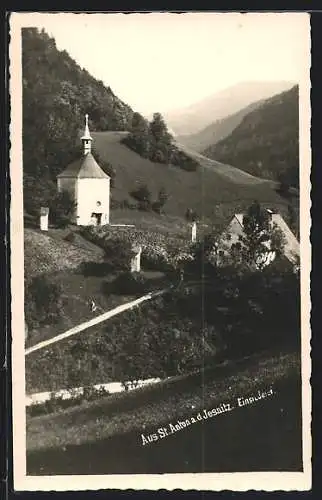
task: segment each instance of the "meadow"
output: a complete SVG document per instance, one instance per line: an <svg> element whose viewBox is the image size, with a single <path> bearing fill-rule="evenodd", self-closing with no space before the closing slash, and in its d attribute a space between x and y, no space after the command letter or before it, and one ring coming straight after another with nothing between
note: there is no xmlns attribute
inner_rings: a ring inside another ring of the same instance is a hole
<svg viewBox="0 0 322 500"><path fill-rule="evenodd" d="M285 213L286 209L285 200L276 192L274 183L250 175L236 168L222 164L198 154L189 151L189 154L195 157L201 166L194 172L188 172L174 166L151 162L128 148L121 141L126 132L93 132L94 148L103 160L110 163L116 172L115 186L111 191L112 203L120 203L126 200L131 203L135 202L129 193L143 184L147 184L152 196L152 201L156 198L159 191L163 186L169 197L164 208L166 215L184 218L187 208L191 208L197 212L201 221L211 221L216 224L226 224L234 213L242 212L256 199L263 205Z"/></svg>
<svg viewBox="0 0 322 500"><path fill-rule="evenodd" d="M301 403L300 360L296 354L263 353L239 361L222 363L208 370L170 379L152 386L139 389L132 392L115 394L52 414L27 419L27 474L104 474L186 472L224 472L274 470L301 470ZM156 432L158 428L190 417L205 409L215 408L226 402L236 406L237 398L250 396L258 391L267 391L273 388L273 396L249 406L237 407L230 412L189 427L147 446L142 445L142 433L146 436Z"/></svg>

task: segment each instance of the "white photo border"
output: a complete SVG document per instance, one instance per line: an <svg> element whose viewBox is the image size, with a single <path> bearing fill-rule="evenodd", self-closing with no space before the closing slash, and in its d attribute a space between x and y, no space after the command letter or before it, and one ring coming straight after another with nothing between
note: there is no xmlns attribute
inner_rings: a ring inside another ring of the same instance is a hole
<svg viewBox="0 0 322 500"><path fill-rule="evenodd" d="M251 13L245 14L252 16L297 15L303 17L303 32L298 35L303 37L303 79L299 82L300 144L300 212L301 286L302 386L302 414L303 472L269 472L225 473L138 475L48 476L26 476L26 422L25 407L24 298L23 201L22 186L22 86L21 47L21 28L38 25L43 16L89 16L103 16L111 14L67 13L12 13L10 17L10 32L9 61L11 112L10 135L11 146L10 155L11 197L10 218L11 250L11 283L12 309L11 313L12 335L13 439L14 491L77 491L107 489L169 490L178 489L184 490L237 491L257 490L270 491L305 491L311 489L311 401L310 314L311 310L310 291L310 273L311 269L310 216L311 201L310 196L310 169L311 165L310 126L311 117L310 106L310 16L307 12ZM237 13L216 13L220 15L241 15Z"/></svg>

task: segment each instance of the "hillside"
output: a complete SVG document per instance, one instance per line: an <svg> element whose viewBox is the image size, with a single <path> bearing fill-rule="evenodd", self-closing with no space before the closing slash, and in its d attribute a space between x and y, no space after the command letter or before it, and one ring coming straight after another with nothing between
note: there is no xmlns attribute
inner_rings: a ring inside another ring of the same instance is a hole
<svg viewBox="0 0 322 500"><path fill-rule="evenodd" d="M299 155L299 106L298 87L296 86L290 90L273 97L261 104L259 108L246 115L238 127L228 137L208 148L203 152L206 156L237 167L251 174L270 179L277 180L282 172L288 171L290 185L298 186Z"/></svg>
<svg viewBox="0 0 322 500"><path fill-rule="evenodd" d="M83 262L91 262L95 257L99 262L102 258L102 251L97 247L84 240L78 235L74 237L73 243L69 242L65 239L69 233L69 229L63 230L56 230L47 234L35 229L25 227L24 232L24 250L25 272L25 278L28 283L34 277L43 274L53 274L62 271L75 270Z"/></svg>
<svg viewBox="0 0 322 500"><path fill-rule="evenodd" d="M22 28L23 116L23 151L24 187L28 182L28 189L24 189L27 197L32 189L34 195L38 190L42 195L46 188L56 176L80 152L79 135L79 130L84 122L84 116L87 112L90 117L90 126L92 130L127 130L131 122L133 113L132 109L118 98L109 87L94 78L71 58L66 51L59 51L56 47L55 40L49 37L44 30L40 31L35 28Z"/></svg>
<svg viewBox="0 0 322 500"><path fill-rule="evenodd" d="M110 88L106 87L78 65L66 52L57 50L54 40L43 31L32 28L23 29L22 38L23 72L23 116L24 206L27 213L38 214L39 206L49 204L56 194L56 175L62 171L71 160L80 154L79 131L85 111L90 114L90 126L94 139L94 149L98 154L103 168L109 164L116 174L115 186L112 190L112 209L124 207L124 201L135 203L128 193L143 183L148 185L154 201L163 186L169 197L165 206L166 215L183 218L188 207L196 210L200 217L214 219L218 225L227 220L235 211L242 211L255 199L267 206L283 211L285 202L275 191L271 184L230 166L228 160L220 163L199 154L184 146L177 144L186 154L198 162L200 168L195 171L186 171L174 166L155 162L142 157L121 142L132 126L133 110L115 96ZM227 97L219 102L219 94L215 99L222 113L249 98L252 88L254 100L257 87L272 92L272 85L260 85L242 84L223 94Z"/></svg>
<svg viewBox="0 0 322 500"><path fill-rule="evenodd" d="M253 103L270 97L292 87L293 83L282 81L261 82L252 81L240 83L216 93L183 109L175 110L164 114L167 123L177 136L189 134L194 134L216 121L227 117L237 112Z"/></svg>
<svg viewBox="0 0 322 500"><path fill-rule="evenodd" d="M177 141L187 147L198 152L202 152L210 146L214 145L231 134L234 129L238 126L246 115L253 110L259 107L263 101L257 101L242 109L236 113L223 118L212 123L205 128L193 134L187 135L180 135L176 137Z"/></svg>
<svg viewBox="0 0 322 500"><path fill-rule="evenodd" d="M128 193L141 184L147 184L152 194L152 200L156 197L160 187L164 187L169 196L165 209L166 214L183 217L188 207L195 209L200 216L213 219L216 224L230 217L232 213L245 209L255 198L264 205L277 208L283 212L285 203L283 199L277 194L270 183L254 177L235 168L224 165L198 154L184 150L196 158L201 167L194 172L186 172L177 167L152 162L142 157L125 146L121 141L126 132L94 132L93 135L95 148L103 160L109 162L116 171L115 186L112 190L112 208L125 200L134 202ZM113 223L113 209L110 217Z"/></svg>

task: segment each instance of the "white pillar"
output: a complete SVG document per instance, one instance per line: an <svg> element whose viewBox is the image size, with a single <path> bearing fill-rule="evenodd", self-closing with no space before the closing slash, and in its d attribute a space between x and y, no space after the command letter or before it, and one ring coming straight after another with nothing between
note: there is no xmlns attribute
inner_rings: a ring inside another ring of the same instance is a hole
<svg viewBox="0 0 322 500"><path fill-rule="evenodd" d="M197 236L197 226L196 222L193 222L191 226L191 240L192 242L196 242Z"/></svg>
<svg viewBox="0 0 322 500"><path fill-rule="evenodd" d="M131 272L140 272L141 268L140 265L140 261L142 249L141 245L139 248L132 249L136 252L135 254L131 259L131 265L130 263L131 268Z"/></svg>
<svg viewBox="0 0 322 500"><path fill-rule="evenodd" d="M48 231L48 224L49 208L47 207L41 207L40 214L40 229L43 231Z"/></svg>

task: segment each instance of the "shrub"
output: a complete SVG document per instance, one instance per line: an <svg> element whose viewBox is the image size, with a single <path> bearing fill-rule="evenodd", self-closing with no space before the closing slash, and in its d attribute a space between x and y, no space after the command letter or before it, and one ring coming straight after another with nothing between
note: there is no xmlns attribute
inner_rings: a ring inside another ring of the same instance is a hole
<svg viewBox="0 0 322 500"><path fill-rule="evenodd" d="M143 184L136 189L132 191L129 193L138 203L138 208L141 210L150 210L152 205L151 198L151 193L146 184Z"/></svg>
<svg viewBox="0 0 322 500"><path fill-rule="evenodd" d="M105 239L104 244L105 258L109 265L115 269L125 270L129 268L130 261L132 254L132 246L130 242L126 241L122 238L117 238L113 239Z"/></svg>
<svg viewBox="0 0 322 500"><path fill-rule="evenodd" d="M161 248L149 246L143 247L141 258L141 266L146 269L151 270L163 271L165 272L171 270L167 259L167 255L165 250Z"/></svg>
<svg viewBox="0 0 322 500"><path fill-rule="evenodd" d="M67 234L64 238L65 241L73 243L75 240L75 234L72 232L71 232Z"/></svg>
<svg viewBox="0 0 322 500"><path fill-rule="evenodd" d="M100 277L105 276L110 273L113 269L111 263L107 262L99 262L91 261L89 262L82 262L80 266L79 267L79 272L85 276L85 277L90 276Z"/></svg>
<svg viewBox="0 0 322 500"><path fill-rule="evenodd" d="M25 310L27 323L33 325L42 323L47 324L58 322L60 312L63 304L62 297L62 286L52 282L45 276L38 276L33 278L26 291Z"/></svg>
<svg viewBox="0 0 322 500"><path fill-rule="evenodd" d="M81 405L83 402L96 400L105 397L109 395L109 391L103 387L99 388L95 388L95 386L85 386L83 393L75 396L71 395L71 398L65 399L61 396L56 396L55 392L52 393L52 397L44 403L30 406L26 408L27 415L33 417L39 415L48 414L60 411L77 405Z"/></svg>
<svg viewBox="0 0 322 500"><path fill-rule="evenodd" d="M130 272L126 272L121 274L114 280L113 285L113 292L118 294L125 295L134 295L146 292L147 286L147 281L141 273L137 272L132 273Z"/></svg>
<svg viewBox="0 0 322 500"><path fill-rule="evenodd" d="M74 212L76 208L76 202L68 191L62 191L56 195L54 199L51 201L49 214L52 222L60 227L66 227L69 223Z"/></svg>

